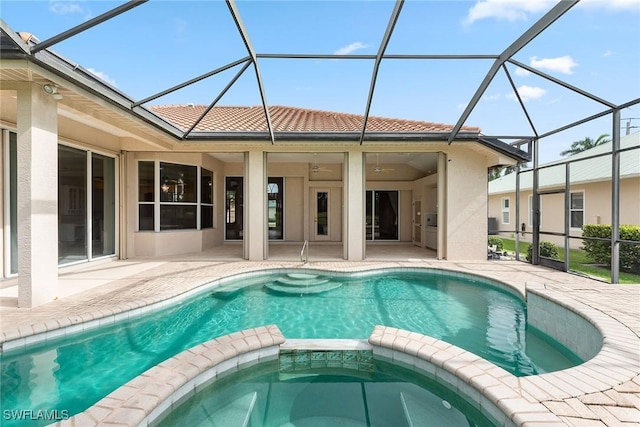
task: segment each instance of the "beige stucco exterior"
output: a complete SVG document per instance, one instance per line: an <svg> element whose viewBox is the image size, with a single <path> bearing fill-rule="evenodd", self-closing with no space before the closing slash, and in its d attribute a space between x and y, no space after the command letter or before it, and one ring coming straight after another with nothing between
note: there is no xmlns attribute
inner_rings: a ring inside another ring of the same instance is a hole
<svg viewBox="0 0 640 427"><path fill-rule="evenodd" d="M114 159L116 178L115 211L116 249L113 258L164 257L197 252L225 244L225 177L244 177L244 237L240 240L245 260L268 260L270 244L267 217L266 183L270 176L284 179L284 219L283 242L298 242L319 239L315 234L315 191L327 191L329 230L323 240L343 243L343 259L357 261L366 259L365 202L367 191L397 191L397 239L385 243L410 242L425 248L428 232L438 258L453 260L481 260L486 257L487 167L514 161L477 142L417 141L379 141L362 144L352 141L288 141L282 144L265 141L179 141L146 122L76 84L29 63L10 60L2 63L2 87L0 91L0 123L4 132L3 149L10 131L17 133L19 162L18 177L21 195L18 233L20 260L20 306L35 306L55 298L55 284L58 272L57 205L57 150L59 143ZM213 228L170 231L139 231L138 161L164 162L201 167L213 172ZM401 154L408 156L431 154L437 161L433 170L423 171L400 162L385 164L385 173L374 172L378 156ZM0 209L3 224L1 254L4 277L12 276L7 265L14 249L7 244L6 209ZM419 218L432 213L438 213L438 227L427 230L413 212L417 200L421 205ZM313 173L310 156L319 153L332 159L325 164L320 163L324 173ZM49 83L56 84L63 99L57 100L43 92L42 86ZM0 178L2 193L0 207L5 205L10 190L4 172Z"/></svg>
<svg viewBox="0 0 640 427"><path fill-rule="evenodd" d="M581 193L584 203L583 214L584 224L611 224L613 197L611 176L587 181L579 178L583 176L594 177L601 168L606 176L611 172L611 155L606 155L598 159L591 159L583 164L579 161L573 163L569 193ZM521 189L518 201L520 206L520 217L516 219L516 203L515 180L508 191L503 184L500 191L490 191L488 201L488 218L496 218L499 234L504 237L513 238L524 222L526 234L520 236L523 241L530 241L533 224L532 191L530 186L526 185ZM637 148L621 153L620 200L619 221L620 225L640 225L640 175L638 171L638 133L623 137L622 142L628 148ZM545 169L541 169L540 204L540 233L565 233L564 213L565 209L564 186L553 182L552 175L564 177L564 169L560 170L555 165L545 177ZM541 234L540 239L561 246L565 245L563 236ZM505 198L509 200L509 223L503 221L503 202ZM582 229L578 227L569 227L569 236L582 237ZM576 249L582 247L582 239L569 239L570 247ZM600 152L611 148L599 147ZM585 152L582 156L588 157L589 153Z"/></svg>

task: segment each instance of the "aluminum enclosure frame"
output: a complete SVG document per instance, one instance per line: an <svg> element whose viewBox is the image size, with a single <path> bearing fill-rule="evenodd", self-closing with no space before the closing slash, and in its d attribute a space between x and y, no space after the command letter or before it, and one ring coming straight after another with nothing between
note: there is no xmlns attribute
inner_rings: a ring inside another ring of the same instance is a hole
<svg viewBox="0 0 640 427"><path fill-rule="evenodd" d="M533 263L539 264L540 219L539 162L540 141L547 137L606 115L612 114L612 174L611 178L612 194L611 283L619 283L619 269L620 159L620 113L624 108L640 104L640 97L618 105L513 59L514 55L575 6L581 0L561 0L499 55L402 55L385 53L405 0L396 0L385 32L376 55L354 55L256 52L251 42L249 33L244 25L235 0L226 0L227 7L247 51L247 56L140 100L134 100L82 68L77 64L72 64L50 50L52 46L143 4L149 0L131 0L99 16L41 42L25 43L16 36L5 22L0 20L3 39L7 37L17 49L0 52L2 59L26 59L64 78L77 83L91 92L177 139L183 141L195 140L238 139L269 140L271 144L292 139L327 140L342 140L358 142L361 146L365 141L387 140L442 141L443 135L449 144L469 138L493 146L521 163L531 160L518 149L525 145L533 161L533 225ZM363 123L361 132L356 133L274 132L267 100L267 92L260 75L259 60L264 59L327 59L338 60L353 59L374 61L367 99L363 108ZM439 60L443 59L490 59L494 62L457 121L452 131L445 135L441 133L368 132L366 128L381 62L389 60ZM524 103L520 98L505 64L512 64L588 99L603 105L606 110L543 134L539 135ZM267 132L207 132L195 131L196 126L252 64L267 125ZM477 105L484 93L500 70L504 72L515 94L532 131L532 135L471 135L461 132L462 127ZM198 120L185 133L145 108L143 104L234 67L241 68L212 102ZM516 183L516 217L520 215L519 198L519 176L522 168L518 165ZM512 140L513 150L504 150L502 139ZM568 253L569 237L565 226L566 248ZM566 258L563 269L568 270ZM64 70L65 65L74 72ZM520 243L516 236L516 247Z"/></svg>

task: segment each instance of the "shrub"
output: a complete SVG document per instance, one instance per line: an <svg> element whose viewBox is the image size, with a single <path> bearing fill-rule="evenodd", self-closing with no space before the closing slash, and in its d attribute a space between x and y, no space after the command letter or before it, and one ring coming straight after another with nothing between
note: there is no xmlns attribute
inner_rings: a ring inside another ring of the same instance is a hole
<svg viewBox="0 0 640 427"><path fill-rule="evenodd" d="M611 266L611 245L610 241L589 240L583 240L583 249L594 263ZM620 270L633 273L640 273L640 245L626 244L622 243L620 246ZM605 224L589 224L583 226L583 237L591 237L607 239L611 239L611 225ZM620 239L624 240L640 242L640 226L634 225L621 225L619 229Z"/></svg>
<svg viewBox="0 0 640 427"><path fill-rule="evenodd" d="M489 236L488 239L488 246L496 246L496 252L502 252L504 246L503 244L503 240L499 237L493 236Z"/></svg>
<svg viewBox="0 0 640 427"><path fill-rule="evenodd" d="M559 248L554 244L550 242L546 241L541 241L539 246L540 248L540 256L553 259L559 259ZM527 255L526 257L527 261L532 262L532 257L533 245L530 245L527 249Z"/></svg>

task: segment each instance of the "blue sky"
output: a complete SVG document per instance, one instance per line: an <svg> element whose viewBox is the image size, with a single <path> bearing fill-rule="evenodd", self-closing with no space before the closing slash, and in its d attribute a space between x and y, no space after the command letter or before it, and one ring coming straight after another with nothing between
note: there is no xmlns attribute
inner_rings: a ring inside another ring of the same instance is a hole
<svg viewBox="0 0 640 427"><path fill-rule="evenodd" d="M135 99L142 99L248 55L224 1L175 1L153 0L52 47L54 51L85 67ZM513 58L617 105L640 97L640 0L583 0ZM259 53L376 54L395 3L388 1L238 1L237 6L253 47ZM477 1L409 1L405 3L388 46L386 54L499 54L554 5L554 1L481 0ZM488 60L388 60L381 63L371 110L372 115L455 124L494 61ZM264 82L267 103L360 114L364 114L373 66L373 60L260 59L258 63ZM509 64L508 69L539 135L604 110L604 106L547 80ZM117 6L123 2L79 0L63 1L1 1L0 16L13 30L32 32L42 41ZM500 71L466 123L490 135L532 135L531 127L519 106L505 72ZM236 67L152 102L158 104L210 103L240 69ZM553 160L575 140L612 132L611 115L542 140L541 162ZM218 105L256 105L261 103L254 72L250 67L222 99ZM636 106L622 112L622 118L633 118L631 126L640 126L640 108Z"/></svg>

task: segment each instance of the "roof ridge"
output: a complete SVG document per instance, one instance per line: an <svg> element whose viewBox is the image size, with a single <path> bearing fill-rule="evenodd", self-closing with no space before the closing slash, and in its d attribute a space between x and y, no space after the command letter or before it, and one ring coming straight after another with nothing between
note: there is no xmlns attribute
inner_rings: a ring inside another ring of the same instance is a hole
<svg viewBox="0 0 640 427"><path fill-rule="evenodd" d="M318 113L329 115L334 117L337 115L362 120L364 115L360 114L327 110L314 108L280 105L270 105L268 109L283 109L291 111L293 110L301 112ZM445 127L449 127L454 125L441 122L436 122L427 120L411 119L373 115L369 115L369 119L390 120L406 123L411 123L430 124L434 126ZM208 106L204 104L199 104L187 103L185 104L178 104L156 105L150 106L150 108L190 107L202 107L207 108ZM250 109L263 108L262 105L243 106L235 105L217 105L213 108L225 108ZM480 129L478 126L464 126L468 128Z"/></svg>
<svg viewBox="0 0 640 427"><path fill-rule="evenodd" d="M198 123L196 130L220 131L229 130L267 131L267 124L265 118L263 105L245 106L226 106L218 105L210 109L208 105L188 103L159 105L149 106L149 110L158 114L179 127L187 129L198 120L198 116L204 111L208 112ZM272 122L272 126L275 131L348 132L360 132L364 123L364 115L293 106L273 105L269 107ZM370 116L365 128L367 132L447 132L454 128L454 125L427 121ZM464 126L461 130L471 132L480 132L480 127Z"/></svg>

